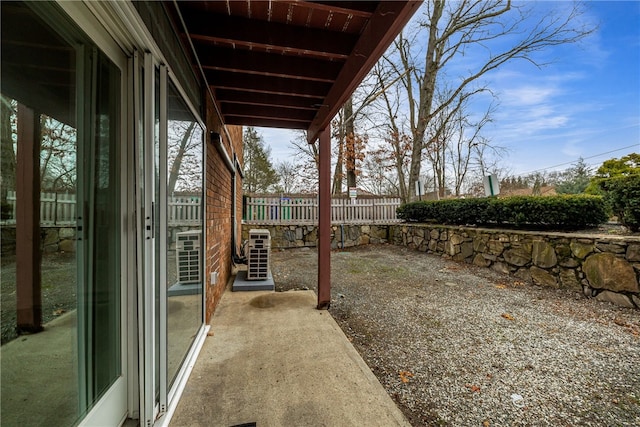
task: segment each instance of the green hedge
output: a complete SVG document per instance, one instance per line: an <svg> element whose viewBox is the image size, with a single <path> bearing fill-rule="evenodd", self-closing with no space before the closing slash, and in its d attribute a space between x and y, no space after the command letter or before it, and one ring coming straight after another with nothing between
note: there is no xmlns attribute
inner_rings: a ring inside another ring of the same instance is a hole
<svg viewBox="0 0 640 427"><path fill-rule="evenodd" d="M619 222L634 232L640 230L640 175L631 175L629 176L611 178L603 180L599 184L604 193L604 198L606 203L616 217L617 216Z"/></svg>
<svg viewBox="0 0 640 427"><path fill-rule="evenodd" d="M454 199L435 201L424 201L405 204L397 209L398 217L407 221L424 222L431 222L455 225L508 225L524 228L578 229L597 225L607 221L606 209L602 197L596 196L573 195L547 197L523 196L500 198Z"/></svg>

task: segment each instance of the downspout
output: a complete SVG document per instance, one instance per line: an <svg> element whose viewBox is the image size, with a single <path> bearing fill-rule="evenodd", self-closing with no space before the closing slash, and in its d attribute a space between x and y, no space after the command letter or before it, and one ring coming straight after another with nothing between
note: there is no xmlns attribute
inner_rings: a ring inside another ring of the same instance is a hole
<svg viewBox="0 0 640 427"><path fill-rule="evenodd" d="M211 131L210 134L210 138L216 149L221 156L227 168L231 174L231 196L232 200L231 225L232 228L231 233L231 246L232 262L235 264L246 264L246 258L240 257L237 253L236 247L237 235L236 212L236 168L222 142L222 138L218 133ZM234 159L236 159L236 164L239 165L239 164L234 153Z"/></svg>
<svg viewBox="0 0 640 427"><path fill-rule="evenodd" d="M222 139L220 134L211 130L210 135L211 141L215 146L217 150L222 157L225 164L233 177L235 174L235 169L233 163L230 158L226 150L226 149L222 143Z"/></svg>
<svg viewBox="0 0 640 427"><path fill-rule="evenodd" d="M232 174L232 225L233 229L232 238L232 261L236 264L247 264L247 260L242 249L239 257L237 253L236 242L238 242L238 238L237 221L236 217L237 213L237 175L239 175L241 179L244 179L244 175L241 166L235 153L233 155L233 161L236 173Z"/></svg>

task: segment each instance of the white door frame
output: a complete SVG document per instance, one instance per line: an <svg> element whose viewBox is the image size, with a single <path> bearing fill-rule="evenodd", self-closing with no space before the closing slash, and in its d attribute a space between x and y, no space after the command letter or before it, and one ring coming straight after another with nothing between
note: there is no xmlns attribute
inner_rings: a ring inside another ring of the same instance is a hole
<svg viewBox="0 0 640 427"><path fill-rule="evenodd" d="M145 204L153 199L153 190L147 189L141 194L139 175L142 161L151 167L153 159L153 150L144 149L148 159L140 159L140 124L145 127L145 139L153 138L153 108L155 108L153 79L156 66L161 67L160 80L160 166L165 169L160 171L159 201L166 200L166 161L167 133L166 93L168 81L172 82L202 128L206 129L200 115L169 68L164 66L166 59L131 2L60 1L60 5L108 57L120 67L122 74L122 166L121 170L122 196L122 286L123 362L123 374L80 425L120 425L125 417L140 418L140 426L168 425L209 329L204 323L206 315L206 227L206 208L203 208L203 267L202 323L171 388L167 385L166 296L166 259L160 256L160 279L159 296L160 324L154 326L155 312L155 260L144 259L155 252L154 239L159 238L161 247L166 249L166 203L160 203L159 218L150 218L151 235L148 243L145 235L147 223L141 212L142 197L146 197ZM160 369L159 398L155 396L155 327L159 328ZM124 417L120 414L120 421L112 421L113 415L120 411L101 403L116 400L127 409ZM207 146L206 132L203 144L203 202L206 197L206 154ZM138 72L143 64L145 69L143 98L139 99L142 81ZM154 222L160 220L161 231L158 236L153 236ZM147 167L145 181L153 180L152 168ZM144 102L144 117L140 116L143 106Z"/></svg>
<svg viewBox="0 0 640 427"><path fill-rule="evenodd" d="M123 167L120 174L121 196L120 264L121 268L120 281L120 291L121 357L120 364L122 373L80 422L79 426L108 425L121 425L127 417L127 396L129 364L129 344L130 330L127 326L129 313L128 306L131 297L127 292L131 278L129 272L132 268L130 255L134 247L130 239L130 230L133 225L126 215L130 210L130 200L126 189L129 182L129 168ZM128 117L128 87L129 75L126 55L84 3L78 2L57 2L60 7L93 41L96 45L120 70L120 126L120 163L126 165L128 160L130 147L127 129ZM78 316L79 322L82 317Z"/></svg>

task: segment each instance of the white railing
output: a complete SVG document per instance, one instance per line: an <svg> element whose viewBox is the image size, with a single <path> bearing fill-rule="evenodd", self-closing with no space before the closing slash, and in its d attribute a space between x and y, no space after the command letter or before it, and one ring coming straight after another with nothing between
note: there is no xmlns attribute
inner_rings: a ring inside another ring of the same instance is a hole
<svg viewBox="0 0 640 427"><path fill-rule="evenodd" d="M174 196L168 198L168 225L172 226L183 225L192 225L196 226L202 224L202 219L201 198L196 196Z"/></svg>
<svg viewBox="0 0 640 427"><path fill-rule="evenodd" d="M246 223L263 224L318 224L318 197L293 197L249 197L245 198L244 214L243 218ZM396 209L400 206L401 202L399 198L358 198L354 200L346 198L333 198L331 204L331 222L339 224L376 223L400 222L396 215Z"/></svg>
<svg viewBox="0 0 640 427"><path fill-rule="evenodd" d="M40 226L75 226L76 222L76 195L63 193L41 193L40 198ZM174 196L168 198L168 222L170 226L189 226L201 224L202 219L201 198L194 196ZM8 218L2 220L0 223L9 225L15 224L16 212L16 191L9 191L7 197L7 201L10 207L8 214Z"/></svg>

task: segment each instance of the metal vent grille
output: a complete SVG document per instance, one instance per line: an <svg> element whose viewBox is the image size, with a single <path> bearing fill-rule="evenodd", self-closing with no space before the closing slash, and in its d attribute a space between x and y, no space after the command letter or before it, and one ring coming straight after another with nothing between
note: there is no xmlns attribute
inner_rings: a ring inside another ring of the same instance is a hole
<svg viewBox="0 0 640 427"><path fill-rule="evenodd" d="M200 266L201 254L201 230L195 230L176 233L176 257L178 282L183 284L188 283L201 283L201 270Z"/></svg>
<svg viewBox="0 0 640 427"><path fill-rule="evenodd" d="M269 231L264 229L249 230L249 242L247 274L247 280L267 280L269 276L270 239Z"/></svg>

